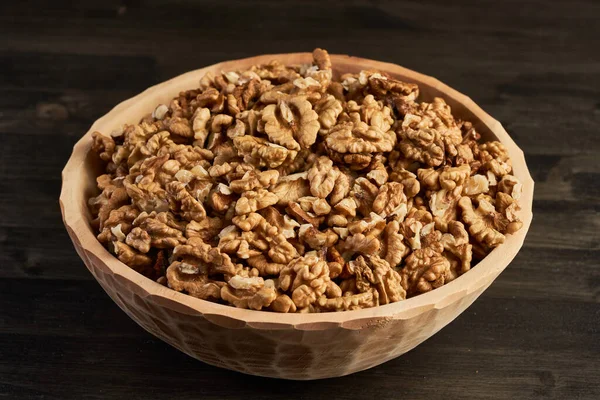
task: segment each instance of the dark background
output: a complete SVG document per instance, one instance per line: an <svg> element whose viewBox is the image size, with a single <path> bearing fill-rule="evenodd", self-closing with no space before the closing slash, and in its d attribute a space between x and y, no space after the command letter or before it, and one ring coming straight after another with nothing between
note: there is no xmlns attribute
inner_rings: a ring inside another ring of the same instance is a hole
<svg viewBox="0 0 600 400"><path fill-rule="evenodd" d="M105 398L314 399L404 398L600 399L600 132L600 1L526 1L416 2L352 1L338 4L326 1L256 2L237 0L200 2L114 1L1 1L0 15L0 398L63 399ZM473 306L437 335L404 356L373 369L343 378L311 382L290 382L251 377L208 366L174 350L141 329L113 304L78 258L63 227L59 210L60 172L74 144L92 123L116 104L157 83L187 71L220 61L267 53L309 51L318 46L330 51L393 62L436 77L471 97L502 124L523 149L536 184L533 224L523 248L513 263Z"/></svg>

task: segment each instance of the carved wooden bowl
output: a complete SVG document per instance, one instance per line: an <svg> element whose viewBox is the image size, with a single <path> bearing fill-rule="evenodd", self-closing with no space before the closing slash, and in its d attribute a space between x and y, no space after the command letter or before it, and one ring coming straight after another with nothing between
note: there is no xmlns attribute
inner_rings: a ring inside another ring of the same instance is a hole
<svg viewBox="0 0 600 400"><path fill-rule="evenodd" d="M469 272L440 288L407 300L374 308L353 311L312 314L289 314L239 309L202 300L171 290L135 272L108 252L96 239L87 205L87 199L97 191L95 181L101 167L99 160L90 152L92 131L109 132L124 123L136 123L159 103L167 103L181 91L197 86L200 78L208 71L218 72L246 68L254 64L266 63L275 58L287 64L308 63L312 60L310 52L290 54L266 55L221 63L187 73L152 87L135 97L121 103L97 121L75 146L72 155L63 171L63 183L60 202L64 223L79 255L87 267L111 298L133 319L146 330L187 354L209 364L250 374L289 379L307 380L340 376L371 368L401 355L426 340L462 313L488 287L513 259L522 245L532 219L532 200L534 184L521 151L498 122L487 114L470 99L435 79L396 65L343 55L331 55L335 74L371 69L382 70L401 80L418 83L422 100L429 101L435 96L442 96L452 108L454 114L473 123L485 140L496 139L506 145L513 162L514 174L523 184L521 219L524 225Z"/></svg>

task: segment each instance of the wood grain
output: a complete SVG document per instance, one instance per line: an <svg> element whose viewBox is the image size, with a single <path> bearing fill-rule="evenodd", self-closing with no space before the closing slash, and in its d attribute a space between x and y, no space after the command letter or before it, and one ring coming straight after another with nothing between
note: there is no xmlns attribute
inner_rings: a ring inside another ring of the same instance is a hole
<svg viewBox="0 0 600 400"><path fill-rule="evenodd" d="M329 2L235 2L178 1L179 9L156 1L99 2L35 1L0 3L0 358L0 394L8 398L258 398L428 398L595 399L600 397L600 310L599 162L595 161L600 153L600 54L598 48L600 4L594 1L435 2L356 1L349 4ZM72 248L61 224L57 200L62 168L76 140L113 105L164 79L214 62L269 52L309 51L314 47L397 63L434 76L469 96L503 124L526 155L536 186L533 223L525 246L511 265L472 307L437 335L408 354L374 369L345 378L307 383L254 378L213 368L186 357L143 331L124 315L93 281Z"/></svg>

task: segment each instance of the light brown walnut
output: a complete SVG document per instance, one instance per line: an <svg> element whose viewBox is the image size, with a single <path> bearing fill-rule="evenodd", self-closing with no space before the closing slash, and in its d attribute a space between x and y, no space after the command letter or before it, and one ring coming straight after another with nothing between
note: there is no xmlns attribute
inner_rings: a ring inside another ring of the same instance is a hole
<svg viewBox="0 0 600 400"><path fill-rule="evenodd" d="M286 148L282 146L271 143L264 139L246 135L240 137L236 137L232 140L237 151L243 158L245 162L252 164L258 167L262 167L275 168L280 166L287 160L293 160L296 156L297 152Z"/></svg>
<svg viewBox="0 0 600 400"><path fill-rule="evenodd" d="M381 242L381 252L380 256L388 262L393 269L399 266L402 260L407 254L408 250L403 241L404 237L400 232L400 225L398 221L390 221L386 226L384 230L383 240Z"/></svg>
<svg viewBox="0 0 600 400"><path fill-rule="evenodd" d="M277 183L279 176L279 172L275 170L259 171L254 170L246 172L242 178L231 181L229 186L234 193L242 193L244 192L262 188L266 188Z"/></svg>
<svg viewBox="0 0 600 400"><path fill-rule="evenodd" d="M407 210L407 199L404 191L404 187L401 183L395 182L388 182L381 187L373 203L373 211L384 218L390 217L396 215L406 214Z"/></svg>
<svg viewBox="0 0 600 400"><path fill-rule="evenodd" d="M107 162L112 160L112 157L115 151L116 145L114 139L110 136L106 136L99 132L95 131L92 135L93 142L92 146L92 150L97 153L102 160Z"/></svg>
<svg viewBox="0 0 600 400"><path fill-rule="evenodd" d="M300 198L310 194L310 187L306 173L301 173L297 174L289 175L279 178L278 182L269 191L278 197L277 203L279 205L285 206L290 203L295 202Z"/></svg>
<svg viewBox="0 0 600 400"><path fill-rule="evenodd" d="M206 212L202 203L189 193L185 183L179 182L171 182L166 185L166 189L173 201L177 203L180 214L185 219L189 221L196 220L200 220L206 217Z"/></svg>
<svg viewBox="0 0 600 400"><path fill-rule="evenodd" d="M176 261L167 268L166 275L168 286L172 289L178 291L183 291L194 297L206 300L212 299L217 300L221 298L221 286L224 286L224 282L214 281L209 279L208 275L202 273L200 269L192 265Z"/></svg>
<svg viewBox="0 0 600 400"><path fill-rule="evenodd" d="M378 187L372 183L367 179L363 177L355 179L351 192L351 196L356 202L358 211L364 216L368 216L372 209L373 204L379 192Z"/></svg>
<svg viewBox="0 0 600 400"><path fill-rule="evenodd" d="M332 95L325 96L315 104L314 110L318 115L318 121L320 125L319 134L326 135L329 131L337 122L338 117L341 113L343 109L342 103Z"/></svg>
<svg viewBox="0 0 600 400"><path fill-rule="evenodd" d="M123 242L133 227L133 222L139 214L139 210L135 207L131 205L126 205L110 211L108 218L104 222L102 231L98 236L98 240L103 243L107 244L113 241L119 241Z"/></svg>
<svg viewBox="0 0 600 400"><path fill-rule="evenodd" d="M472 258L472 246L469 242L469 236L462 223L458 221L452 221L448 227L448 233L442 234L441 242L444 248L444 255L450 260L450 274L447 274L445 282L448 282L454 279L458 276L470 270Z"/></svg>
<svg viewBox="0 0 600 400"><path fill-rule="evenodd" d="M318 303L319 309L325 311L347 311L373 307L378 306L378 293L374 288L363 293L352 294L340 297L330 298L323 296L319 297Z"/></svg>
<svg viewBox="0 0 600 400"><path fill-rule="evenodd" d="M280 272L279 283L281 289L291 294L291 298L297 308L303 308L315 303L325 292L330 279L328 266L327 262L318 257L316 254L309 254L294 260Z"/></svg>
<svg viewBox="0 0 600 400"><path fill-rule="evenodd" d="M221 250L206 243L199 237L192 237L187 240L186 243L176 246L173 251L173 257L185 263L200 269L202 273L211 274L235 274L235 267L230 258L227 254L221 252Z"/></svg>
<svg viewBox="0 0 600 400"><path fill-rule="evenodd" d="M376 290L378 294L378 303L382 305L403 300L406 298L406 292L401 283L402 279L399 273L390 267L389 263L375 255L367 257L359 256L356 260L348 262L348 272L355 277L357 291L363 293L368 291L372 288Z"/></svg>
<svg viewBox="0 0 600 400"><path fill-rule="evenodd" d="M360 120L355 122L346 122L340 123L331 128L329 133L324 140L329 149L342 154L349 153L353 154L360 153L388 152L392 150L396 142L396 136L393 131L383 131L376 126L370 126Z"/></svg>
<svg viewBox="0 0 600 400"><path fill-rule="evenodd" d="M448 225L451 221L455 221L457 218L457 205L463 190L462 186L456 186L452 189L444 188L436 192L433 192L430 197L429 206L435 222L435 228L445 233L448 229Z"/></svg>
<svg viewBox="0 0 600 400"><path fill-rule="evenodd" d="M263 277L242 277L235 274L228 282L226 286L222 286L220 294L222 299L230 303L239 308L247 308L256 310L260 310L270 306L277 296L276 290L272 287L266 286Z"/></svg>
<svg viewBox="0 0 600 400"><path fill-rule="evenodd" d="M466 197L462 197L458 204L462 211L462 219L468 227L469 232L478 243L493 248L505 242L505 236L500 232L505 230L508 224L508 220L495 210L494 206L488 201L480 198L478 208L474 208L471 198Z"/></svg>
<svg viewBox="0 0 600 400"><path fill-rule="evenodd" d="M312 167L308 171L307 178L310 183L310 190L313 195L322 198L326 198L333 190L337 179L340 173L338 169L333 167L333 163L328 157L321 156L316 161Z"/></svg>
<svg viewBox="0 0 600 400"><path fill-rule="evenodd" d="M272 142L280 145L292 150L297 150L309 148L315 142L320 126L318 119L318 114L313 110L310 102L301 96L295 96L284 100L280 100L277 104L271 104L264 108L262 112L262 120L265 124L264 129L269 138Z"/></svg>
<svg viewBox="0 0 600 400"><path fill-rule="evenodd" d="M107 175L103 175L98 178L98 188L103 191L98 196L90 198L88 202L89 205L93 214L97 215L96 221L101 232L104 228L105 222L108 219L111 212L130 202L127 191L123 186L123 180L112 179Z"/></svg>
<svg viewBox="0 0 600 400"><path fill-rule="evenodd" d="M133 269L139 272L143 272L152 266L153 262L152 258L144 254L138 252L134 249L123 242L116 241L112 242L113 248L114 253L120 261L126 264Z"/></svg>
<svg viewBox="0 0 600 400"><path fill-rule="evenodd" d="M236 203L235 207L235 211L237 215L252 213L277 203L279 199L276 195L264 189L260 189L256 191L248 191L243 193Z"/></svg>

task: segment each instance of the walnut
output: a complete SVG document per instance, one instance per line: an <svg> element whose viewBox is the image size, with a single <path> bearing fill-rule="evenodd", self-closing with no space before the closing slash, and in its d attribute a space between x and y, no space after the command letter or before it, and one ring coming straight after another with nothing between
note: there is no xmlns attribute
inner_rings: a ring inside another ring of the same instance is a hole
<svg viewBox="0 0 600 400"><path fill-rule="evenodd" d="M366 176L366 177L370 179L380 186L386 183L389 177L387 170L384 164L384 160L382 156L378 155L373 158L369 167L369 171Z"/></svg>
<svg viewBox="0 0 600 400"><path fill-rule="evenodd" d="M209 108L211 112L216 113L221 113L224 109L225 96L218 90L215 88L208 88L196 97L196 105L200 108Z"/></svg>
<svg viewBox="0 0 600 400"><path fill-rule="evenodd" d="M314 110L318 115L318 120L320 127L319 134L323 135L327 134L332 127L336 124L338 117L343 110L342 103L332 95L325 96L315 104Z"/></svg>
<svg viewBox="0 0 600 400"><path fill-rule="evenodd" d="M405 215L407 211L407 199L404 193L404 187L401 183L393 182L388 182L381 187L373 203L373 211L381 216L385 218L396 215Z"/></svg>
<svg viewBox="0 0 600 400"><path fill-rule="evenodd" d="M488 193L489 189L489 182L488 178L483 175L478 174L468 178L464 185L463 194L470 196L474 196L483 193Z"/></svg>
<svg viewBox="0 0 600 400"><path fill-rule="evenodd" d="M318 114L312 109L312 105L303 96L295 96L284 100L280 100L277 105L273 104L268 105L262 112L262 120L265 124L264 130L271 141L292 150L306 149L316 142L316 137L320 127L318 119Z"/></svg>
<svg viewBox="0 0 600 400"><path fill-rule="evenodd" d="M368 257L359 256L356 260L348 262L348 267L349 273L355 277L357 290L363 293L367 292L370 288L374 288L378 294L378 300L379 304L386 304L406 299L406 293L401 283L402 279L399 273L390 267L389 263L375 255Z"/></svg>
<svg viewBox="0 0 600 400"><path fill-rule="evenodd" d="M314 214L310 212L303 210L301 206L296 202L289 202L286 211L295 218L300 221L311 224L315 227L318 227L324 219L324 217L318 217Z"/></svg>
<svg viewBox="0 0 600 400"><path fill-rule="evenodd" d="M247 171L241 179L233 180L229 185L232 191L236 193L242 193L246 191L268 187L277 183L279 176L279 172L275 170L259 171Z"/></svg>
<svg viewBox="0 0 600 400"><path fill-rule="evenodd" d="M363 293L354 294L341 297L329 298L322 296L318 299L318 305L321 310L326 311L346 311L374 307L378 305L378 293L374 288Z"/></svg>
<svg viewBox="0 0 600 400"><path fill-rule="evenodd" d="M229 225L218 233L219 242L217 246L223 253L234 254L239 258L245 260L249 259L249 258L261 255L264 249L268 248L268 244L265 243L264 248L259 249L251 246L248 240L252 241L254 245L256 245L256 241L249 237L242 237L239 230L233 225Z"/></svg>
<svg viewBox="0 0 600 400"><path fill-rule="evenodd" d="M513 199L518 200L520 199L522 191L522 185L519 180L515 177L511 175L504 175L498 184L498 191L510 195Z"/></svg>
<svg viewBox="0 0 600 400"><path fill-rule="evenodd" d="M378 252L381 246L379 239L372 235L365 235L361 233L350 236L339 245L340 249L345 253L350 254L359 253L367 255L373 254Z"/></svg>
<svg viewBox="0 0 600 400"><path fill-rule="evenodd" d="M504 217L508 222L505 229L504 233L511 234L517 231L522 227L522 222L518 219L517 213L520 209L518 202L510 196L500 191L497 195L495 203L496 208Z"/></svg>
<svg viewBox="0 0 600 400"><path fill-rule="evenodd" d="M393 131L382 131L378 126L370 126L360 120L356 122L346 122L340 123L331 128L329 134L325 137L325 142L329 149L339 153L362 153L385 152L391 151L396 142L396 137Z"/></svg>
<svg viewBox="0 0 600 400"><path fill-rule="evenodd" d="M133 269L139 272L141 272L145 270L153 264L152 258L144 254L139 253L135 250L123 242L116 241L112 242L113 246L114 253L120 261L126 264Z"/></svg>
<svg viewBox="0 0 600 400"><path fill-rule="evenodd" d="M222 183L219 183L216 188L209 193L208 200L208 204L213 211L220 212L224 212L228 210L234 203L234 198L233 193L230 188Z"/></svg>
<svg viewBox="0 0 600 400"><path fill-rule="evenodd" d="M386 226L384 232L384 238L381 243L382 244L381 251L381 257L390 264L391 268L396 268L401 262L403 258L407 255L408 251L407 247L404 245L403 241L404 237L400 232L400 225L398 221L390 221Z"/></svg>
<svg viewBox="0 0 600 400"><path fill-rule="evenodd" d="M133 222L133 226L135 227L127 237L126 243L143 253L148 253L150 246L162 249L173 248L179 244L183 244L186 240L182 232L186 224L179 223L170 212L163 212L157 213L153 211L152 213L142 212Z"/></svg>
<svg viewBox="0 0 600 400"><path fill-rule="evenodd" d="M328 264L315 254L305 254L307 255L294 260L281 271L279 278L279 284L282 290L291 293L292 302L299 308L303 308L315 303L319 297L325 293L329 280L330 282Z"/></svg>
<svg viewBox="0 0 600 400"><path fill-rule="evenodd" d="M359 171L368 168L371 163L373 158L372 154L359 153L355 154L345 154L339 153L330 149L326 149L329 156L334 162L343 164L351 170L355 171Z"/></svg>
<svg viewBox="0 0 600 400"><path fill-rule="evenodd" d="M301 240L307 244L310 248L315 249L320 249L324 247L328 248L332 246L336 243L338 239L338 235L332 230L320 231L310 224L304 224L300 226L298 235Z"/></svg>
<svg viewBox="0 0 600 400"><path fill-rule="evenodd" d="M407 198L411 198L416 196L420 192L421 188L421 182L417 179L417 175L403 168L399 168L390 173L390 181L398 182L402 184L404 188L404 192Z"/></svg>
<svg viewBox="0 0 600 400"><path fill-rule="evenodd" d="M265 219L268 223L278 228L286 238L294 238L296 235L295 228L301 227L299 223L287 215L282 215L276 208L272 207L268 207L260 211L260 213Z"/></svg>
<svg viewBox="0 0 600 400"><path fill-rule="evenodd" d="M220 249L213 247L206 243L199 237L192 237L187 240L185 244L181 244L175 247L173 251L173 258L179 259L183 262L194 266L201 269L203 273L212 274L235 274L235 267L227 254L222 253Z"/></svg>
<svg viewBox="0 0 600 400"><path fill-rule="evenodd" d="M430 291L443 285L447 274L450 268L449 260L441 255L441 243L439 246L431 247L427 247L413 251L405 260L405 267L401 270L402 278L402 284L409 296Z"/></svg>
<svg viewBox="0 0 600 400"><path fill-rule="evenodd" d="M503 144L496 141L481 144L479 147L479 160L483 163L482 168L483 170L492 172L496 177L500 178L508 174L513 170L507 150Z"/></svg>
<svg viewBox="0 0 600 400"><path fill-rule="evenodd" d="M416 99L419 93L418 86L414 84L407 83L396 80L387 74L376 71L362 71L358 74L346 74L342 76L342 86L351 93L349 93L349 98L356 98L369 93L375 94L379 97L385 96L389 96L407 101L411 101Z"/></svg>
<svg viewBox="0 0 600 400"><path fill-rule="evenodd" d="M297 308L293 301L288 295L284 294L280 294L271 304L270 308L274 311L284 313L292 312L296 312Z"/></svg>
<svg viewBox="0 0 600 400"><path fill-rule="evenodd" d="M406 157L431 166L439 166L444 161L444 157L457 156L457 147L462 141L461 131L450 112L450 108L442 98L435 98L432 103L427 104L415 113L405 115L399 134L401 138L400 149Z"/></svg>
<svg viewBox="0 0 600 400"><path fill-rule="evenodd" d="M442 188L450 190L454 189L455 187L464 185L467 179L469 178L471 171L470 167L467 165L462 165L458 167L445 167L439 175L439 183Z"/></svg>
<svg viewBox="0 0 600 400"><path fill-rule="evenodd" d="M275 288L266 286L262 277L242 277L235 274L228 282L227 286L223 286L220 293L222 299L234 305L239 308L248 308L258 310L268 307L276 299L277 295Z"/></svg>
<svg viewBox="0 0 600 400"><path fill-rule="evenodd" d="M262 79L269 80L273 82L278 83L290 82L299 77L299 74L294 70L285 66L277 60L273 60L267 64L253 66L248 70L254 73Z"/></svg>
<svg viewBox="0 0 600 400"><path fill-rule="evenodd" d="M448 228L448 223L457 219L457 204L460 198L463 189L462 186L457 186L451 190L444 188L431 194L429 204L435 223L436 229L446 232Z"/></svg>
<svg viewBox="0 0 600 400"><path fill-rule="evenodd" d="M252 256L247 259L248 264L253 268L255 268L259 271L260 275L265 276L279 275L281 271L286 265L286 264L270 262L263 254L259 254L261 255Z"/></svg>
<svg viewBox="0 0 600 400"><path fill-rule="evenodd" d="M109 175L103 175L98 178L98 185L102 192L96 197L90 198L88 203L93 214L97 216L97 220L99 228L102 232L105 222L112 211L121 207L129 202L128 194L125 188L124 189L122 180L110 179ZM102 182L103 179L108 182L104 184Z"/></svg>
<svg viewBox="0 0 600 400"><path fill-rule="evenodd" d="M382 233L386 225L385 219L373 212L367 218L360 220L351 222L348 224L348 228L349 232L353 234L362 233L371 235L377 237Z"/></svg>
<svg viewBox="0 0 600 400"><path fill-rule="evenodd" d="M93 132L92 137L93 141L92 150L97 153L102 160L107 162L112 160L112 157L115 151L116 145L114 140L112 137L103 135L102 133L95 131L97 132Z"/></svg>
<svg viewBox="0 0 600 400"><path fill-rule="evenodd" d="M439 181L440 171L433 168L421 168L417 170L417 175L420 182L427 188L433 190L439 190L440 186Z"/></svg>
<svg viewBox="0 0 600 400"><path fill-rule="evenodd" d="M442 163L444 156L443 143L436 131L427 127L429 121L425 120L420 116L409 114L404 119L400 135L402 139L400 143L400 148L402 152L407 158L412 159L431 166L438 166Z"/></svg>
<svg viewBox="0 0 600 400"><path fill-rule="evenodd" d="M260 189L256 191L248 191L243 194L237 202L235 206L235 210L238 215L250 213L257 211L269 206L273 205L277 203L279 199L277 195L270 192L264 189Z"/></svg>
<svg viewBox="0 0 600 400"><path fill-rule="evenodd" d="M243 112L249 109L257 102L261 95L271 88L271 84L269 81L263 80L257 77L250 80L234 88L232 92L227 97L227 104L229 113L233 115Z"/></svg>
<svg viewBox="0 0 600 400"><path fill-rule="evenodd" d="M190 121L184 118L180 117L174 117L166 120L166 128L171 134L179 136L185 138L189 138L194 137L194 132L191 126Z"/></svg>
<svg viewBox="0 0 600 400"><path fill-rule="evenodd" d="M192 196L188 191L185 184L181 182L171 182L166 185L166 190L173 199L173 200L179 204L179 209L182 217L188 221L195 220L200 220L206 217L206 212L201 202Z"/></svg>
<svg viewBox="0 0 600 400"><path fill-rule="evenodd" d="M192 265L176 261L169 266L166 272L167 281L170 288L177 291L184 291L190 295L205 300L212 299L217 300L221 298L221 286L223 286L223 282L215 281L210 280L206 274L201 273L200 269Z"/></svg>
<svg viewBox="0 0 600 400"><path fill-rule="evenodd" d="M321 70L331 69L332 66L329 55L327 51L323 49L318 48L313 51L313 63Z"/></svg>
<svg viewBox="0 0 600 400"><path fill-rule="evenodd" d="M336 180L340 172L337 168L333 168L333 163L328 157L321 156L316 161L312 167L308 171L307 179L310 181L310 190L313 195L321 198L325 198L333 191Z"/></svg>
<svg viewBox="0 0 600 400"><path fill-rule="evenodd" d="M98 240L103 243L106 244L113 241L118 241L122 242L125 241L126 236L131 230L135 219L139 214L139 210L135 207L131 205L126 205L110 211L108 218L104 222L102 231L98 236Z"/></svg>
<svg viewBox="0 0 600 400"><path fill-rule="evenodd" d="M242 217L236 217L233 222L241 228L249 231L246 237L251 244L258 245L257 242L262 246L267 255L276 263L287 263L297 256L297 252L290 242L288 242L280 227L272 225L265 220L260 214L252 213Z"/></svg>
<svg viewBox="0 0 600 400"><path fill-rule="evenodd" d="M505 236L500 232L505 230L509 222L502 215L495 210L494 206L484 199L480 199L477 209L474 208L471 199L467 197L463 197L459 200L458 204L462 211L462 219L468 227L470 233L478 243L491 247L496 247L505 241Z"/></svg>
<svg viewBox="0 0 600 400"><path fill-rule="evenodd" d="M451 221L448 226L448 233L442 234L441 242L444 248L444 253L450 261L450 267L451 273L446 275L445 281L448 282L454 279L458 276L470 270L472 257L472 246L469 242L469 236L462 223L458 221Z"/></svg>
<svg viewBox="0 0 600 400"><path fill-rule="evenodd" d="M341 273L346 263L345 259L340 254L336 247L332 247L325 249L325 254L329 269L329 274L331 279L337 278Z"/></svg>
<svg viewBox="0 0 600 400"><path fill-rule="evenodd" d="M207 125L211 117L209 108L198 108L195 112L192 118L192 129L194 133L194 144L203 148L209 133Z"/></svg>
<svg viewBox="0 0 600 400"><path fill-rule="evenodd" d="M351 197L353 197L356 202L358 211L363 215L369 215L371 211L374 202L380 190L375 185L365 178L361 177L354 181L354 184L351 191Z"/></svg>
<svg viewBox="0 0 600 400"><path fill-rule="evenodd" d="M277 204L285 206L292 202L296 202L300 198L310 194L310 187L308 182L306 173L301 173L297 174L289 175L279 178L278 183L270 189L271 193L275 194L278 198Z"/></svg>
<svg viewBox="0 0 600 400"><path fill-rule="evenodd" d="M271 143L264 139L245 135L247 136L235 137L233 140L234 146L239 154L243 157L245 162L261 167L275 168L281 165L287 160L293 160L296 156L297 152L275 144Z"/></svg>
<svg viewBox="0 0 600 400"><path fill-rule="evenodd" d="M215 238L221 230L225 221L218 217L212 218L208 217L202 219L199 221L190 221L185 228L185 234L186 238L196 237L200 237L204 242L209 242Z"/></svg>
<svg viewBox="0 0 600 400"><path fill-rule="evenodd" d="M331 207L328 202L324 199L312 196L303 196L305 197L298 198L297 202L304 211L308 213L312 213L317 216L328 215L331 211Z"/></svg>

